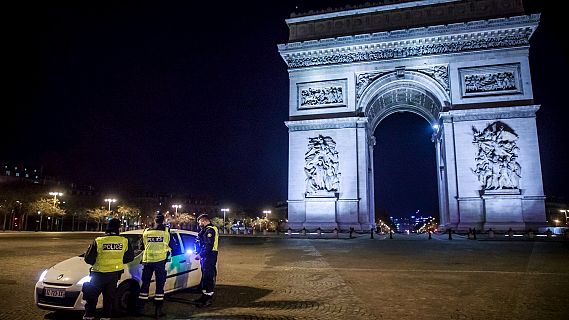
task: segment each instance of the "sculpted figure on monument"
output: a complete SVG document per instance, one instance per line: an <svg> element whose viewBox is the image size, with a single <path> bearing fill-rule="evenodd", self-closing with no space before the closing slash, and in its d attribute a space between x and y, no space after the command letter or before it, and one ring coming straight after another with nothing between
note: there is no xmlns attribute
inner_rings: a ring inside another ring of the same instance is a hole
<svg viewBox="0 0 569 320"><path fill-rule="evenodd" d="M472 93L487 92L498 91L511 90L516 89L515 78L513 72L498 72L496 73L467 75L465 78L466 93Z"/></svg>
<svg viewBox="0 0 569 320"><path fill-rule="evenodd" d="M473 144L477 145L478 149L475 159L476 163L476 168L471 170L477 175L483 190L519 189L519 180L521 176L521 166L517 161L519 149L516 144L518 136L511 127L500 121L496 121L480 131L473 126L472 128L474 136Z"/></svg>
<svg viewBox="0 0 569 320"><path fill-rule="evenodd" d="M339 162L338 153L335 148L336 144L331 137L325 137L321 135L314 138L309 138L308 150L305 154L305 164L304 169L306 176L306 189L307 193L318 193L319 191L332 192L337 191L339 186L339 179L340 173L338 168L339 166Z"/></svg>
<svg viewBox="0 0 569 320"><path fill-rule="evenodd" d="M338 103L343 103L342 87L327 87L323 88L310 88L301 90L301 106L322 105Z"/></svg>

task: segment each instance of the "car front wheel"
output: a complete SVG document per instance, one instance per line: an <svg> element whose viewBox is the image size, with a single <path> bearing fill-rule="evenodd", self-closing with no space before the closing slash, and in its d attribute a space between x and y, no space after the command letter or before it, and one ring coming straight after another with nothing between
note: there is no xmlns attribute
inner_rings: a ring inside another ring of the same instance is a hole
<svg viewBox="0 0 569 320"><path fill-rule="evenodd" d="M138 284L132 281L126 281L119 285L115 294L114 306L114 310L117 314L122 315L126 314L133 313L136 307L139 291Z"/></svg>

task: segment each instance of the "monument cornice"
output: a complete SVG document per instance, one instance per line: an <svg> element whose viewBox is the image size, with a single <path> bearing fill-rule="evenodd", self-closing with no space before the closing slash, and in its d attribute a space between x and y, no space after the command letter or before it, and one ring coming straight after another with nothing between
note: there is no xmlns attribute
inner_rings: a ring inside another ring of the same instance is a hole
<svg viewBox="0 0 569 320"><path fill-rule="evenodd" d="M469 22L375 33L307 41L279 45L279 51L290 69L338 64L376 61L441 54L459 53L480 50L498 49L529 46L529 39L539 24L540 14L513 17Z"/></svg>
<svg viewBox="0 0 569 320"><path fill-rule="evenodd" d="M488 120L535 117L536 112L540 109L540 105L530 105L526 106L500 107L493 108L481 109L454 110L438 113L443 122L448 123L455 121L465 121Z"/></svg>
<svg viewBox="0 0 569 320"><path fill-rule="evenodd" d="M366 127L368 120L366 117L347 117L343 118L322 119L308 120L298 120L286 121L285 124L289 129L289 132L297 131L318 130L332 129L353 128L362 128Z"/></svg>

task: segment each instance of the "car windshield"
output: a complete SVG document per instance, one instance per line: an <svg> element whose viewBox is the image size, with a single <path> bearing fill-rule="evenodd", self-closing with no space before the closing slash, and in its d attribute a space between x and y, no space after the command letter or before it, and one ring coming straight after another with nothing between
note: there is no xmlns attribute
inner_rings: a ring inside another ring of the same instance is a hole
<svg viewBox="0 0 569 320"><path fill-rule="evenodd" d="M134 251L135 256L139 255L142 251L143 246L142 235L140 234L122 234L122 236L126 237L128 240Z"/></svg>

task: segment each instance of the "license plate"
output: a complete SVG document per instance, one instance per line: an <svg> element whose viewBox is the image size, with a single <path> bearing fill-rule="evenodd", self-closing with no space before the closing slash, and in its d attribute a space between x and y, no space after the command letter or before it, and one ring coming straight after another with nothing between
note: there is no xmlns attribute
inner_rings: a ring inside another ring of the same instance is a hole
<svg viewBox="0 0 569 320"><path fill-rule="evenodd" d="M64 298L65 296L65 289L47 288L45 288L45 296L51 297Z"/></svg>

